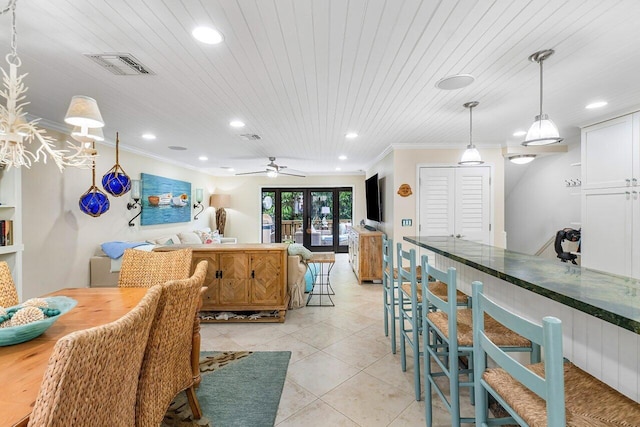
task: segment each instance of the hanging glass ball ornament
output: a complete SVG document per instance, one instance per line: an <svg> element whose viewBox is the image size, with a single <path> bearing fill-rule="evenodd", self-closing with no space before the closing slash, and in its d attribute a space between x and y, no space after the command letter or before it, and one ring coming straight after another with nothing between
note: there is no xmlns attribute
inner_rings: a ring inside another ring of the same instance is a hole
<svg viewBox="0 0 640 427"><path fill-rule="evenodd" d="M118 164L117 164L102 177L102 185L105 191L114 196L117 197L127 193L131 188L131 180L128 175L124 172Z"/></svg>
<svg viewBox="0 0 640 427"><path fill-rule="evenodd" d="M122 168L119 164L119 134L116 132L116 164L102 177L102 185L105 191L114 196L117 197L124 195L131 189L131 179Z"/></svg>
<svg viewBox="0 0 640 427"><path fill-rule="evenodd" d="M79 204L80 210L84 213L94 217L98 217L110 209L110 203L106 194L99 189L94 184L79 198Z"/></svg>

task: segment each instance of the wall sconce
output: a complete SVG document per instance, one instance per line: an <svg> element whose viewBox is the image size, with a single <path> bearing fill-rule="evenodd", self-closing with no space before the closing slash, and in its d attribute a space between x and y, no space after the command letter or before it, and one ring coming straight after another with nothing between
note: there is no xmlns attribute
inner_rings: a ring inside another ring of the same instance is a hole
<svg viewBox="0 0 640 427"><path fill-rule="evenodd" d="M198 208L200 208L200 210L195 214L193 220L197 220L199 215L203 212L204 208L202 204L203 198L203 189L201 188L196 188L196 194L195 199L197 201L193 205L194 210Z"/></svg>
<svg viewBox="0 0 640 427"><path fill-rule="evenodd" d="M224 231L226 223L226 214L225 207L228 207L230 204L230 195L226 194L213 194L210 198L210 206L216 207L216 226L219 232L219 234L224 235Z"/></svg>
<svg viewBox="0 0 640 427"><path fill-rule="evenodd" d="M139 202L141 197L140 184L140 180L131 180L131 197L134 201L134 203L127 203L127 209L130 210L135 209L138 207L140 208L140 212L131 219L128 223L129 226L134 226L133 222L137 217L141 215L142 211L142 204Z"/></svg>

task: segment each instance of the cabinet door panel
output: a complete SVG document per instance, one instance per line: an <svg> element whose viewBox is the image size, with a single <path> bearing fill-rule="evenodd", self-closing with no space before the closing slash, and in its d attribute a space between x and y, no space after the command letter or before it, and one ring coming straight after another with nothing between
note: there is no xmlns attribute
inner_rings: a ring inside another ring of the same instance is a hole
<svg viewBox="0 0 640 427"><path fill-rule="evenodd" d="M249 302L249 257L246 253L223 253L219 254L220 266L222 276L220 280L219 300L220 304L245 304Z"/></svg>
<svg viewBox="0 0 640 427"><path fill-rule="evenodd" d="M216 277L216 273L219 269L218 256L217 254L200 254L194 252L192 260L192 274L199 262L203 260L207 261L208 265L207 272L205 278L204 284L207 288L203 295L203 309L207 309L209 306L217 304L219 300L218 295L219 285L218 280Z"/></svg>
<svg viewBox="0 0 640 427"><path fill-rule="evenodd" d="M582 266L621 275L631 276L632 244L632 218L633 196L630 190L622 189L616 189L606 190L586 190L583 195L583 223L581 244L582 258L581 262Z"/></svg>
<svg viewBox="0 0 640 427"><path fill-rule="evenodd" d="M281 255L278 253L261 253L261 254L251 254L251 269L253 278L251 289L251 303L276 304L282 301L282 288Z"/></svg>
<svg viewBox="0 0 640 427"><path fill-rule="evenodd" d="M622 187L629 186L633 177L634 142L633 137L633 120L631 114L620 118L582 129L582 164L583 174L582 183L583 189Z"/></svg>

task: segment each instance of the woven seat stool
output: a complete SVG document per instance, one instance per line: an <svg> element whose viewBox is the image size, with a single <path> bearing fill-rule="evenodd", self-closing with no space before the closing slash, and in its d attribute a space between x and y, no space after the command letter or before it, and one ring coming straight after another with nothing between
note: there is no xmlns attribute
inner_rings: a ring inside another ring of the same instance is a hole
<svg viewBox="0 0 640 427"><path fill-rule="evenodd" d="M538 325L515 314L498 305L483 294L483 285L479 282L473 282L474 343L476 412L476 425L481 426L511 424L534 427L633 426L640 426L640 405L569 362L564 362L562 346L562 323L558 318L547 316L542 319L542 325ZM522 364L496 345L491 336L487 334L485 320L487 315L498 318L514 332L527 337L544 348L544 362L527 365ZM510 416L497 419L488 417L488 392L498 401ZM491 358L498 367L487 369L486 356Z"/></svg>
<svg viewBox="0 0 640 427"><path fill-rule="evenodd" d="M401 358L401 368L404 373L407 368L406 360L407 358L407 342L412 352L414 363L414 379L415 399L419 401L421 397L420 352L419 338L422 332L421 309L420 303L416 259L416 254L414 248L408 251L404 251L401 244L397 243L397 258L399 267L398 272L398 279L401 284L398 288L398 302ZM408 263L408 267L402 267L404 262Z"/></svg>
<svg viewBox="0 0 640 427"><path fill-rule="evenodd" d="M423 282L422 291L424 346L425 413L427 426L431 427L433 410L432 389L436 392L450 413L452 426L458 426L462 423L474 423L475 417L462 417L460 413L460 388L469 387L471 403L474 404L473 333L473 322L472 309L458 307L456 292L456 268L450 268L445 272L429 265L427 256L422 256L421 263L424 277L430 276L447 286L447 302L433 293ZM539 362L539 346L533 344L527 339L511 331L494 319L487 316L485 320L486 331L502 349L512 352L529 352L531 362ZM445 377L449 387L448 395L437 379ZM459 359L466 356L469 366L461 369ZM433 305L437 311L430 310ZM433 362L437 368L432 367Z"/></svg>

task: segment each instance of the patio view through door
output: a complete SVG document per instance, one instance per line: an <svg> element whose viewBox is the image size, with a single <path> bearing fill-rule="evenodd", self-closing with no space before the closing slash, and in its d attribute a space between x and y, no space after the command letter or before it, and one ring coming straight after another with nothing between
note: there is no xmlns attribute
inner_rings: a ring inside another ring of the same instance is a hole
<svg viewBox="0 0 640 427"><path fill-rule="evenodd" d="M329 187L327 188L263 188L262 193L262 243L284 242L299 243L313 251L340 252L348 252L348 233L352 225L352 188L344 187Z"/></svg>

